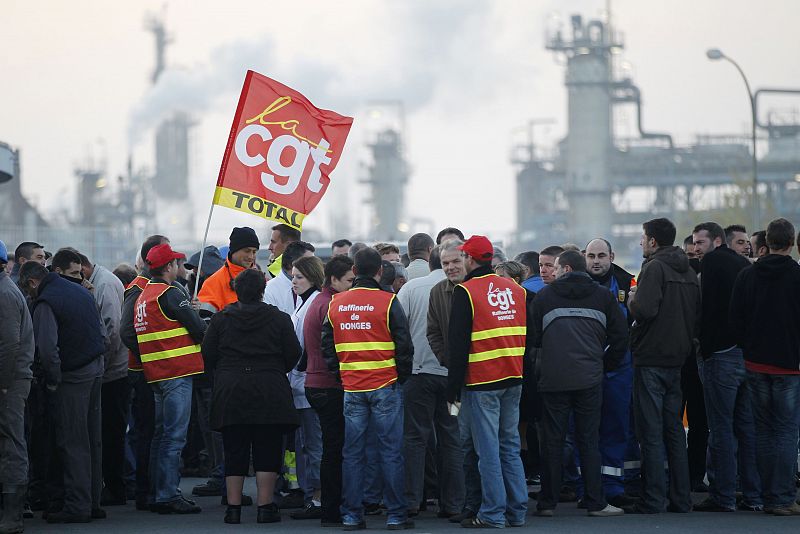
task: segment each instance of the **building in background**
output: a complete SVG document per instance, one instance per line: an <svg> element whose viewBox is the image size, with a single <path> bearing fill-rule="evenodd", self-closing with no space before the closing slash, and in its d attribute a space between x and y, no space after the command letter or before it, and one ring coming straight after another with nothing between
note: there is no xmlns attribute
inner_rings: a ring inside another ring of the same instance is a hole
<svg viewBox="0 0 800 534"><path fill-rule="evenodd" d="M748 187L751 182L750 138L743 135L699 136L689 145L677 147L670 134L649 132L644 129L641 90L615 63L624 46L622 39L605 20L585 20L579 15L573 15L567 36L561 28L548 33L546 47L566 61L565 86L568 93L567 134L556 147L546 148L534 144L532 132L527 141L514 147L511 158L517 167L517 231L514 249L534 249L567 241L583 244L598 236L611 236L630 250L634 257L643 221L659 216L670 217L681 228L689 228L703 211L703 219L715 219L726 224L736 222L748 224L752 220ZM782 113L770 112L768 121L759 123L759 132L766 135L761 142L758 178L762 225L778 214L794 220L800 219L800 123L796 112ZM638 136L626 139L615 134L615 111L623 106L634 106Z"/></svg>

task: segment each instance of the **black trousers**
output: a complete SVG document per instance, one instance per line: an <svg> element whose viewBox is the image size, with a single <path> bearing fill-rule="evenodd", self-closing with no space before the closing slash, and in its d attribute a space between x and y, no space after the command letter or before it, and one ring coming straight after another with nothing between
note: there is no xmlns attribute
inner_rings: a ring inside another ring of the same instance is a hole
<svg viewBox="0 0 800 534"><path fill-rule="evenodd" d="M435 446L434 460L438 474L439 504L440 510L457 513L464 508L464 492L463 455L457 418L448 413L446 397L447 377L429 374L418 374L410 376L404 386L404 431L405 491L409 509L421 508L423 503L423 483L426 474L427 458L430 440L434 438Z"/></svg>
<svg viewBox="0 0 800 534"><path fill-rule="evenodd" d="M234 425L223 427L221 431L224 449L225 476L246 476L248 472L252 453L254 472L279 472L283 462L283 430L274 425L262 424L254 425Z"/></svg>
<svg viewBox="0 0 800 534"><path fill-rule="evenodd" d="M343 401L344 391L337 389L305 388L307 401L317 413L320 423L323 448L320 469L322 522L336 522L341 520L340 508L342 500L342 452L344 443L345 425L343 410Z"/></svg>
<svg viewBox="0 0 800 534"><path fill-rule="evenodd" d="M542 468L542 492L537 506L538 510L553 510L557 505L562 482L563 472L562 456L568 428L570 413L574 413L575 429L575 441L581 458L582 466L581 474L585 485L584 502L589 512L605 509L607 503L603 493L601 475L601 457L599 449L599 431L602 401L602 383L584 390L560 392L541 392L542 406L541 430L543 463Z"/></svg>
<svg viewBox="0 0 800 534"><path fill-rule="evenodd" d="M150 452L154 429L155 408L153 391L144 378L144 373L140 371L131 371L128 376L132 384L133 394L132 414L133 420L133 433L131 440L136 462L136 501L145 503L154 502L155 495L151 486L149 474Z"/></svg>
<svg viewBox="0 0 800 534"><path fill-rule="evenodd" d="M47 486L47 476L55 439L51 437L52 431L51 417L47 408L48 400L48 394L42 380L34 377L26 406L25 425L29 462L28 500L33 510L42 510L46 508L48 495Z"/></svg>
<svg viewBox="0 0 800 534"><path fill-rule="evenodd" d="M705 478L706 472L707 449L709 433L704 398L703 388L698 371L696 358L688 357L681 370L682 410L686 411L689 428L687 437L688 445L688 456L690 480L692 485L699 483Z"/></svg>
<svg viewBox="0 0 800 534"><path fill-rule="evenodd" d="M89 516L92 509L100 507L100 495L102 487L101 389L101 377L90 381L79 383L61 383L51 397L50 409L52 414L56 447L61 466L56 462L50 462L51 473L49 477L53 484L53 493L50 504L52 510L58 507L53 505L58 501L59 493L63 494L63 511L71 515ZM58 479L57 467L60 467L61 479ZM59 492L58 482L64 490Z"/></svg>
<svg viewBox="0 0 800 534"><path fill-rule="evenodd" d="M102 404L102 464L104 485L107 496L115 500L125 500L126 495L124 477L125 451L125 438L130 400L130 392L131 388L127 376L123 378L102 384L101 392Z"/></svg>

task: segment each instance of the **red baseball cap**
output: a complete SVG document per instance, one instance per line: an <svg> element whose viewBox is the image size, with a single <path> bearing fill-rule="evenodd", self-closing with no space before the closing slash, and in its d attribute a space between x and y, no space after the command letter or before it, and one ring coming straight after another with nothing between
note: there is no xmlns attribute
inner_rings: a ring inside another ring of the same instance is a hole
<svg viewBox="0 0 800 534"><path fill-rule="evenodd" d="M486 261L491 259L494 254L494 249L492 244L486 236L473 235L460 246L458 248L474 259Z"/></svg>
<svg viewBox="0 0 800 534"><path fill-rule="evenodd" d="M146 263L152 268L158 268L167 264L176 259L184 259L187 257L182 253L173 251L169 244L165 243L153 247L148 253L146 259Z"/></svg>

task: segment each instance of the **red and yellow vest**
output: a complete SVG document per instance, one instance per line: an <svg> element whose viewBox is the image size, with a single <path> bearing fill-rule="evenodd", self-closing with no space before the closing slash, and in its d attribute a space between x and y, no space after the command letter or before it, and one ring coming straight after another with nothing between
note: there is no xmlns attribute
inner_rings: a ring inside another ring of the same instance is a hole
<svg viewBox="0 0 800 534"><path fill-rule="evenodd" d="M525 290L513 281L494 274L469 279L460 285L467 291L472 307L472 323L471 342L465 381L466 387L492 383L513 378L522 378L523 360L526 341L526 305Z"/></svg>
<svg viewBox="0 0 800 534"><path fill-rule="evenodd" d="M393 383L398 379L395 360L395 346L389 326L389 309L396 295L378 289L366 288L354 288L345 292L336 294L329 305L328 318L333 328L335 347L340 364L340 374L344 391L349 392L363 392L377 390Z"/></svg>
<svg viewBox="0 0 800 534"><path fill-rule="evenodd" d="M134 287L138 287L143 292L150 279L143 276L139 275L125 288L125 294ZM140 360L134 353L129 350L128 353L128 371L142 371L142 365Z"/></svg>
<svg viewBox="0 0 800 534"><path fill-rule="evenodd" d="M149 282L137 300L134 312L134 324L145 378L148 383L178 378L203 373L204 367L200 345L196 344L186 328L178 321L168 318L163 312L157 299L172 287L168 284Z"/></svg>

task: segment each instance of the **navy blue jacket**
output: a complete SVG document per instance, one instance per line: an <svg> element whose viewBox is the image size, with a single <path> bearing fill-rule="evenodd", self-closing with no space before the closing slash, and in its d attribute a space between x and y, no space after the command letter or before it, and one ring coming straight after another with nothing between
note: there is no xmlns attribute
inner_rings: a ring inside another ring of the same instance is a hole
<svg viewBox="0 0 800 534"><path fill-rule="evenodd" d="M41 282L38 289L38 295L33 308L41 302L47 303L55 315L58 325L58 348L62 372L69 372L80 368L103 356L105 349L105 342L101 327L101 320L93 296L81 285L66 280L56 273L50 273Z"/></svg>

